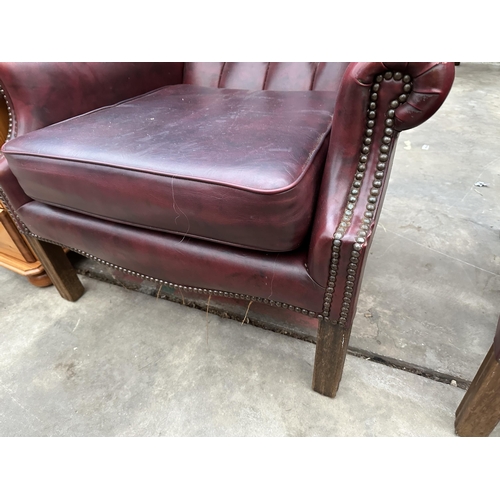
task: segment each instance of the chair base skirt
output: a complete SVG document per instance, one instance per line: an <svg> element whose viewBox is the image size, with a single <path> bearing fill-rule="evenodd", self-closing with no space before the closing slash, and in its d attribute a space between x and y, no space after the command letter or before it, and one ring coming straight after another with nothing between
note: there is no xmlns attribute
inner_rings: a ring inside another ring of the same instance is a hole
<svg viewBox="0 0 500 500"><path fill-rule="evenodd" d="M269 253L233 248L192 238L187 235L183 237L95 218L36 202L31 202L21 207L17 212L25 225L25 234L63 246L117 269L155 282L205 295L232 297L261 302L270 306L284 308L316 318L321 314L325 288L314 281L307 271L307 245L297 251L286 253Z"/></svg>

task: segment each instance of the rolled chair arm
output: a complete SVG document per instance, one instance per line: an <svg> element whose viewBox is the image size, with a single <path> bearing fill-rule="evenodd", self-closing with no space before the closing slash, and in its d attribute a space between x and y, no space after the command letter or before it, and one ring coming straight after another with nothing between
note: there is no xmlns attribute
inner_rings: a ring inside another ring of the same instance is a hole
<svg viewBox="0 0 500 500"><path fill-rule="evenodd" d="M451 88L454 77L454 63L352 63L344 74L334 114L328 155L319 196L315 220L309 249L308 266L310 274L319 284L327 287L323 307L323 316L344 325L352 320L365 260L385 192L399 132L419 125L433 115L443 103ZM348 194L339 198L338 192Z"/></svg>

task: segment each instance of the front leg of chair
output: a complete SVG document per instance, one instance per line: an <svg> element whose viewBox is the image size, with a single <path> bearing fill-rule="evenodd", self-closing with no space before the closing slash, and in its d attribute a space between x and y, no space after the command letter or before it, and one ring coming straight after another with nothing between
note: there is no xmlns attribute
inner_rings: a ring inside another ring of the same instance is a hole
<svg viewBox="0 0 500 500"><path fill-rule="evenodd" d="M483 361L471 385L465 395L456 412L455 428L456 432L459 436L470 437L486 437L492 432L500 420L500 364L495 357L493 345Z"/></svg>
<svg viewBox="0 0 500 500"><path fill-rule="evenodd" d="M313 375L313 390L323 395L334 398L337 392L341 379L347 351L351 329L351 325L339 325L327 319L320 319L319 323L317 337L315 360Z"/></svg>
<svg viewBox="0 0 500 500"><path fill-rule="evenodd" d="M339 92L332 124L329 149L319 195L308 255L308 270L315 281L326 287L320 316L313 387L317 392L333 397L340 381L364 267L387 187L398 136L400 132L417 126L434 114L444 101L453 83L454 67L451 63L353 63L346 69Z"/></svg>
<svg viewBox="0 0 500 500"><path fill-rule="evenodd" d="M73 302L77 301L84 294L84 288L77 275L75 270L61 247L35 238L30 236L26 236L30 244L43 266L50 279L63 299Z"/></svg>

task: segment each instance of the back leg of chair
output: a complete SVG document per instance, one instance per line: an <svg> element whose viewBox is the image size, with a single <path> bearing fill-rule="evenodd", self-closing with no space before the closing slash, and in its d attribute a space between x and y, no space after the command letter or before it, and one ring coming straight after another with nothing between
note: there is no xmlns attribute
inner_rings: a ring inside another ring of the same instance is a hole
<svg viewBox="0 0 500 500"><path fill-rule="evenodd" d="M500 364L495 358L494 349L492 345L483 361L471 385L465 395L456 412L455 427L456 432L459 436L478 437L486 437L491 433L500 420Z"/></svg>
<svg viewBox="0 0 500 500"><path fill-rule="evenodd" d="M340 326L329 321L321 319L319 321L313 377L313 390L323 395L334 398L338 389L342 375L351 331L351 325L347 326Z"/></svg>
<svg viewBox="0 0 500 500"><path fill-rule="evenodd" d="M84 293L84 288L78 277L76 272L66 255L62 247L27 236L29 242L35 253L42 264L47 274L61 296L65 299L73 302L78 300Z"/></svg>

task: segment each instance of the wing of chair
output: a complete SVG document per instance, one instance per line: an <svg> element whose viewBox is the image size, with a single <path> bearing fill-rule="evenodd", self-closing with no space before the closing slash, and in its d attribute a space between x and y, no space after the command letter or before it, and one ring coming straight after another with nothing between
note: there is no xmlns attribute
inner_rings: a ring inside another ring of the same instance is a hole
<svg viewBox="0 0 500 500"><path fill-rule="evenodd" d="M205 295L256 301L318 319L318 335L312 388L323 395L335 396L340 381L365 262L381 208L399 132L420 125L442 105L453 83L454 63L191 63L133 64L4 64L0 64L0 89L11 114L11 126L0 164L1 197L22 231L30 240L62 296L75 301L83 291L59 244L139 277Z"/></svg>

